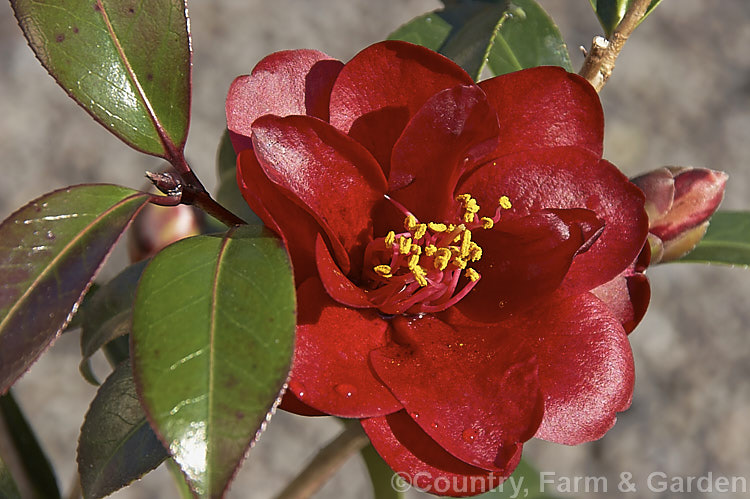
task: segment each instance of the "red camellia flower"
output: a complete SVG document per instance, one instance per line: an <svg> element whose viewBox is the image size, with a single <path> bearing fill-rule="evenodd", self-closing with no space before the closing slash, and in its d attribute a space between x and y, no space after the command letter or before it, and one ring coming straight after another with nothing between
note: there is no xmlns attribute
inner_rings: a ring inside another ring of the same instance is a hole
<svg viewBox="0 0 750 499"><path fill-rule="evenodd" d="M539 67L475 83L459 66L434 52L408 43L387 41L366 48L345 65L317 51L298 50L273 53L233 83L226 103L228 125L238 157L238 182L245 198L264 223L284 240L291 255L297 285L298 327L291 380L282 407L295 412L358 418L375 447L389 465L414 485L441 495L470 496L497 486L518 464L523 443L533 436L570 445L599 438L614 424L616 413L629 407L634 381L632 355L627 336L645 312L650 291L643 271L649 255L641 253L648 230L643 194L612 165L602 159L603 113L595 90L584 80L559 68Z"/></svg>

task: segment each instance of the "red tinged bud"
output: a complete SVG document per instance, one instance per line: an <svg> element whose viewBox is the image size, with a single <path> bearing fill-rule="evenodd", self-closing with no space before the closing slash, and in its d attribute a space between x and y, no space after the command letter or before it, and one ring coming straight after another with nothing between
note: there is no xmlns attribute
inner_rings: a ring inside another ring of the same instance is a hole
<svg viewBox="0 0 750 499"><path fill-rule="evenodd" d="M649 241L652 253L651 264L676 260L691 251L704 236L711 217L722 201L728 177L726 173L703 168L679 167L664 167L633 178L632 182L642 189L646 197L646 208L649 218Z"/></svg>

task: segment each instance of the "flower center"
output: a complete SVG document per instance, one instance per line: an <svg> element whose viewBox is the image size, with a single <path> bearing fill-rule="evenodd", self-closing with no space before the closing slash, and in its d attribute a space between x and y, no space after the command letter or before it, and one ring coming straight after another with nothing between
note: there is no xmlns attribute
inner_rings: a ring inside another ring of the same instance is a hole
<svg viewBox="0 0 750 499"><path fill-rule="evenodd" d="M386 196L405 216L404 232L389 231L386 236L373 240L365 249L365 277L371 281L370 300L385 314L420 314L440 312L457 303L471 291L482 276L469 265L480 260L482 256L482 248L472 240L472 230L490 230L499 220L502 209L511 209L511 202L507 196L502 196L493 217L479 217L480 206L470 194L462 194L456 197L457 205L456 220L459 224L434 222L422 223L400 203ZM467 279L459 291L459 284L462 275Z"/></svg>

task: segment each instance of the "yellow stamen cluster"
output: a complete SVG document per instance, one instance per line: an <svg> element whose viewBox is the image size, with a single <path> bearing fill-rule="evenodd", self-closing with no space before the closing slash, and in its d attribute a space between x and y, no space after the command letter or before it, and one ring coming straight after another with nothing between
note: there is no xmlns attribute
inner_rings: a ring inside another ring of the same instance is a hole
<svg viewBox="0 0 750 499"><path fill-rule="evenodd" d="M475 221L480 208L476 200L470 194L461 194L455 198L460 203L463 212L459 216L464 222L458 225L433 222L420 223L414 215L408 213L403 224L408 234L398 235L392 230L384 238L385 245L388 250L395 251L406 259L406 266L416 282L423 288L429 285L427 270L422 266L424 258L429 258L427 265L441 272L446 271L451 264L454 269L460 269L470 281L475 282L480 279L480 274L475 270L467 266L469 262L478 262L482 257L482 248L472 240L472 233L468 226L475 228L492 229L497 218L482 217ZM387 279L392 278L397 269L388 265L377 265L372 268L378 276ZM503 209L509 209L513 206L507 196L502 196L499 200L499 206Z"/></svg>

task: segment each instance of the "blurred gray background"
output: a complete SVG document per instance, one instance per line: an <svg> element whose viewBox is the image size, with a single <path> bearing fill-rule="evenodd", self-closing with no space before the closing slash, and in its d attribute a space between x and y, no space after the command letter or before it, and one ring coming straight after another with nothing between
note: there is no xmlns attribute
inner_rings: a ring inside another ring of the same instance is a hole
<svg viewBox="0 0 750 499"><path fill-rule="evenodd" d="M607 476L610 496L615 495L621 472L631 472L638 491L628 497L735 497L719 493L660 493L647 490L646 478L654 471L673 476L743 476L750 483L750 350L749 271L679 264L650 269L654 299L646 319L631 337L636 359L637 381L632 408L621 416L617 425L602 440L573 448L537 441L527 444L525 455L543 471L555 472L558 477ZM666 0L627 43L611 79L601 94L606 116L605 157L631 175L664 165L708 166L731 174L724 209L750 209L750 30L749 0ZM440 7L438 0L226 0L215 2L194 0L190 5L194 49L193 110L187 155L196 172L210 189L215 183L214 153L224 125L223 101L234 76L246 73L266 54L281 49L312 47L344 60L416 15ZM159 168L161 161L131 151L80 110L44 71L27 46L6 2L0 3L0 219L44 192L82 182L112 182L134 187L143 185L143 171ZM61 489L68 491L75 476L75 442L83 417L95 390L77 374L79 358L77 333L62 337L17 385L16 394L58 470ZM229 498L271 498L320 446L338 432L338 423L327 419L300 418L279 413L240 471ZM540 0L558 23L578 68L583 59L577 47L590 45L592 36L601 32L587 0ZM355 458L315 497L371 498L361 462ZM170 476L161 469L113 496L119 498L175 498ZM576 497L604 496L580 490ZM106 375L105 363L99 363L100 375ZM122 250L113 259L123 264Z"/></svg>

